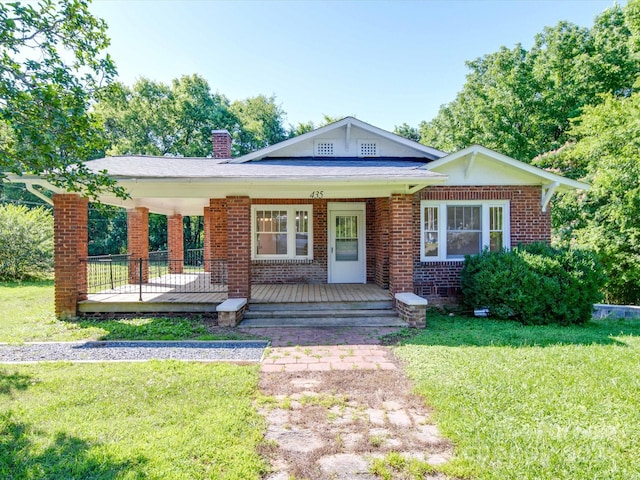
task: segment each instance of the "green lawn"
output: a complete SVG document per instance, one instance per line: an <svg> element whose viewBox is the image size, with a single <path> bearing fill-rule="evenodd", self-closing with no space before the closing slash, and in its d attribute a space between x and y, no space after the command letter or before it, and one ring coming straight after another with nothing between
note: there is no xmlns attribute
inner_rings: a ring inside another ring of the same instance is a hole
<svg viewBox="0 0 640 480"><path fill-rule="evenodd" d="M450 474L467 478L490 479L640 479L640 321L597 321L582 327L526 327L509 322L429 315L426 329L413 338L407 338L395 351L406 363L406 369L417 390L435 410L434 418L445 435L455 442L457 456L445 469Z"/></svg>
<svg viewBox="0 0 640 480"><path fill-rule="evenodd" d="M0 342L16 343L34 341L65 341L91 339L112 340L120 339L139 340L172 340L187 339L210 340L227 340L248 338L241 333L212 333L201 318L192 316L188 317L150 317L101 320L83 319L71 321L59 321L54 314L54 304L53 281L38 281L36 282L0 282Z"/></svg>
<svg viewBox="0 0 640 480"><path fill-rule="evenodd" d="M264 421L251 405L257 389L258 366L157 361L140 363L73 364L65 363L16 366L0 366L0 478L11 480L28 479L258 479L267 467L255 450L264 433Z"/></svg>
<svg viewBox="0 0 640 480"><path fill-rule="evenodd" d="M73 364L63 363L18 366L0 365L0 479L199 479L258 479L267 467L256 451L264 432L264 421L251 405L257 393L258 367L164 361L140 363ZM213 335L199 317L60 321L53 314L53 281L0 283L0 342L12 342L93 339L232 339L235 334Z"/></svg>

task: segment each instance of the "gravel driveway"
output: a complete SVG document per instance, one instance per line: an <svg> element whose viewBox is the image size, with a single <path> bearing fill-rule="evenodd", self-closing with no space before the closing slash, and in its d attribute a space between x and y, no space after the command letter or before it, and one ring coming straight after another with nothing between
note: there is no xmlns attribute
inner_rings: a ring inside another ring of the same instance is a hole
<svg viewBox="0 0 640 480"><path fill-rule="evenodd" d="M155 359L170 359L194 361L206 361L261 362L265 349L268 345L268 341L83 341L81 342L57 342L27 343L20 345L0 344L0 363L26 363L48 361L95 362L106 361L143 361Z"/></svg>

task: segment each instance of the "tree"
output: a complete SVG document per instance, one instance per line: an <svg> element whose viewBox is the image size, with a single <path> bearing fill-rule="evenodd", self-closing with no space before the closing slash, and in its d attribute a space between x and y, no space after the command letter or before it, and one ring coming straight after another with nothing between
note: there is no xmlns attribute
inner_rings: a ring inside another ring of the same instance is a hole
<svg viewBox="0 0 640 480"><path fill-rule="evenodd" d="M446 151L454 151L478 143L527 162L542 153L559 148L570 140L569 130L572 119L578 117L585 106L596 105L602 101L599 94L606 93L621 97L630 95L638 70L638 57L630 54L631 32L623 8L615 5L597 17L591 30L562 21L554 27L546 27L535 39L533 47L528 51L518 44L512 49L502 47L499 51L466 63L470 70L465 85L454 101L441 107L434 120L420 124L421 142Z"/></svg>
<svg viewBox="0 0 640 480"><path fill-rule="evenodd" d="M416 142L420 142L420 133L418 129L407 124L408 123L404 123L394 128L394 133L408 139Z"/></svg>
<svg viewBox="0 0 640 480"><path fill-rule="evenodd" d="M103 144L102 132L89 109L98 89L112 81L117 72L109 55L103 53L109 43L105 22L91 15L88 8L88 0L42 0L37 4L16 2L0 4L0 171L18 174L29 173L42 175L55 185L94 196L99 190L107 188L124 198L126 192L104 173L93 173L81 162L100 155Z"/></svg>
<svg viewBox="0 0 640 480"><path fill-rule="evenodd" d="M604 96L602 104L585 108L583 114L575 121L570 133L576 137L576 141L555 154L539 160L554 163L569 171L577 165L586 172L586 179L593 187L586 193L567 193L553 206L553 222L558 234L559 243L572 244L593 249L599 256L608 278L605 288L606 301L640 305L640 210L640 93L633 93L629 98L620 98L610 95Z"/></svg>
<svg viewBox="0 0 640 480"><path fill-rule="evenodd" d="M0 205L0 279L23 279L50 270L53 266L53 217L51 211L41 207L29 210L26 206L6 205Z"/></svg>
<svg viewBox="0 0 640 480"><path fill-rule="evenodd" d="M95 112L104 124L108 140L107 154L115 155L136 154L182 156L211 156L211 129L226 129L232 132L237 128L237 120L229 109L229 101L222 95L212 93L206 80L196 74L175 79L168 85L143 78L139 80L130 88L120 83L115 83L101 93L100 100L95 107Z"/></svg>
<svg viewBox="0 0 640 480"><path fill-rule="evenodd" d="M292 138L312 131L317 128L313 121L307 122L299 122L296 126L290 125L288 133L288 138Z"/></svg>
<svg viewBox="0 0 640 480"><path fill-rule="evenodd" d="M260 95L232 103L230 109L238 120L238 127L233 133L235 154L242 155L275 144L287 138L287 133L283 125L284 123L285 113L280 106L275 103L275 96L269 97Z"/></svg>

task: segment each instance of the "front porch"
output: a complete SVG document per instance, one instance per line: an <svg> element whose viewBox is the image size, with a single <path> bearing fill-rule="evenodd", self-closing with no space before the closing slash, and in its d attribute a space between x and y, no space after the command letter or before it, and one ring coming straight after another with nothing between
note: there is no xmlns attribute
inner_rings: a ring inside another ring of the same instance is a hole
<svg viewBox="0 0 640 480"><path fill-rule="evenodd" d="M78 307L80 313L214 313L217 305L228 299L228 294L224 285L215 285L212 292L209 273L184 274L169 274L154 278L141 285L129 284L87 295L87 299L79 302ZM253 284L251 290L250 309L252 304L298 304L319 303L390 302L392 297L390 292L374 284ZM186 284L191 284L187 294L181 286Z"/></svg>
<svg viewBox="0 0 640 480"><path fill-rule="evenodd" d="M409 194L393 194L388 197L333 199L253 199L249 197L212 198L204 208L204 247L194 256L184 249L182 213L167 217L167 252L149 252L149 208L137 207L127 210L127 254L91 258L87 254L87 200L71 194L55 194L54 201L56 244L56 313L61 316L94 313L211 312L228 299L247 299L249 307L267 303L389 302L395 308L394 294L413 291L413 196Z"/></svg>

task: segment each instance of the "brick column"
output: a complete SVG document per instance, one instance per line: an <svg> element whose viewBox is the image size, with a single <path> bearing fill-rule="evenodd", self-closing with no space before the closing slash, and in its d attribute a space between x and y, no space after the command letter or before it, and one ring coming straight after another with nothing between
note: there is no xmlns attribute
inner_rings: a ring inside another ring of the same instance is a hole
<svg viewBox="0 0 640 480"><path fill-rule="evenodd" d="M210 199L209 214L209 248L211 263L210 267L211 275L211 283L220 283L224 284L228 282L227 253L227 199Z"/></svg>
<svg viewBox="0 0 640 480"><path fill-rule="evenodd" d="M203 249L204 271L207 272L211 272L211 237L210 214L210 210L209 206L203 207Z"/></svg>
<svg viewBox="0 0 640 480"><path fill-rule="evenodd" d="M55 284L55 315L60 318L69 318L77 315L77 302L86 298L87 288L87 265L84 261L88 255L88 200L73 194L53 194L54 220L54 252Z"/></svg>
<svg viewBox="0 0 640 480"><path fill-rule="evenodd" d="M392 294L403 292L413 292L413 259L414 255L413 248L413 204L411 195L403 194L393 194L389 200L389 288Z"/></svg>
<svg viewBox="0 0 640 480"><path fill-rule="evenodd" d="M228 268L228 298L243 298L250 299L251 282L250 278L251 266L251 201L249 197L227 197L226 201L227 207L227 246Z"/></svg>
<svg viewBox="0 0 640 480"><path fill-rule="evenodd" d="M148 262L149 254L149 228L148 220L149 210L145 207L137 207L127 211L127 232L129 261L129 283L134 284L139 283L140 269L138 261L142 257L142 283L147 283L149 276L149 266Z"/></svg>
<svg viewBox="0 0 640 480"><path fill-rule="evenodd" d="M375 198L375 232L376 240L375 263L375 284L382 288L388 288L389 284L389 198Z"/></svg>
<svg viewBox="0 0 640 480"><path fill-rule="evenodd" d="M184 257L184 237L183 216L180 214L176 214L167 217L167 231L168 247L169 273L183 273Z"/></svg>

